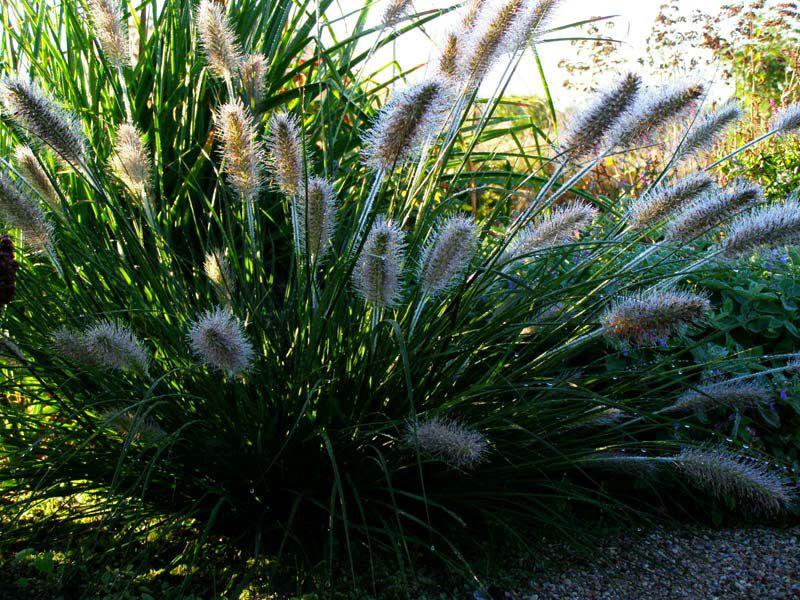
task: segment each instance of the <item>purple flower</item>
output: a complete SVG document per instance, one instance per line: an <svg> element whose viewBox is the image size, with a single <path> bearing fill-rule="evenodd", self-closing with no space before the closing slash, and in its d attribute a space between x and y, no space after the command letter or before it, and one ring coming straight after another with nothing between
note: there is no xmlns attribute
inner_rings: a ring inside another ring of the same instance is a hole
<svg viewBox="0 0 800 600"><path fill-rule="evenodd" d="M780 396L781 400L787 400L788 394L787 395L787 391L785 388L781 390Z"/></svg>

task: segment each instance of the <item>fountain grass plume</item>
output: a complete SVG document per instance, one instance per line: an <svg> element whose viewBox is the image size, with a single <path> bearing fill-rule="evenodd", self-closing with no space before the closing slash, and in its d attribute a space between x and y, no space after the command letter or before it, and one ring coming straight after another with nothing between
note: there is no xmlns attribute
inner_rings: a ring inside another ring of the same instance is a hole
<svg viewBox="0 0 800 600"><path fill-rule="evenodd" d="M628 73L614 86L600 95L592 104L577 113L565 133L560 147L574 159L578 159L601 147L608 133L623 113L631 107L636 100L641 86L641 77L634 73Z"/></svg>
<svg viewBox="0 0 800 600"><path fill-rule="evenodd" d="M646 290L614 302L601 317L601 325L606 336L621 343L635 346L652 344L660 340L666 340L675 335L682 334L689 329L702 323L712 308L709 299L703 295L681 290Z"/></svg>
<svg viewBox="0 0 800 600"><path fill-rule="evenodd" d="M225 373L230 377L245 373L251 370L253 366L254 354L253 346L247 337L239 321L228 308L220 307L206 311L192 324L187 335L191 349L201 363L215 370Z"/></svg>
<svg viewBox="0 0 800 600"><path fill-rule="evenodd" d="M148 371L150 359L143 345L129 329L120 323L109 320L104 320L86 329L80 336L81 342L78 347L82 346L86 351L90 363L112 370L129 371L144 373Z"/></svg>
<svg viewBox="0 0 800 600"><path fill-rule="evenodd" d="M412 5L412 0L390 0L384 12L381 20L384 27L391 27L397 24L403 17L407 15Z"/></svg>
<svg viewBox="0 0 800 600"><path fill-rule="evenodd" d="M717 383L702 386L697 389L688 391L681 395L671 408L676 411L703 411L717 408L742 409L768 403L773 395L768 387L758 382L737 381L729 382L722 381Z"/></svg>
<svg viewBox="0 0 800 600"><path fill-rule="evenodd" d="M800 103L794 103L782 109L774 116L771 128L775 131L782 135L795 134L800 127Z"/></svg>
<svg viewBox="0 0 800 600"><path fill-rule="evenodd" d="M22 176L28 185L36 191L52 210L60 210L60 200L57 192L50 179L31 148L27 146L18 146L14 152L14 162L18 171Z"/></svg>
<svg viewBox="0 0 800 600"><path fill-rule="evenodd" d="M116 129L114 151L109 160L109 164L114 175L139 199L143 200L149 196L151 190L152 164L150 159L140 131L133 125L129 123L123 123Z"/></svg>
<svg viewBox="0 0 800 600"><path fill-rule="evenodd" d="M323 257L330 248L330 244L334 228L337 208L337 201L335 191L331 183L324 178L314 177L309 180L305 189L295 197L295 210L298 220L300 251L308 254L313 262Z"/></svg>
<svg viewBox="0 0 800 600"><path fill-rule="evenodd" d="M10 225L20 230L31 247L37 251L45 251L51 243L52 228L38 204L26 195L17 184L5 174L0 174L0 218Z"/></svg>
<svg viewBox="0 0 800 600"><path fill-rule="evenodd" d="M734 498L748 513L767 516L778 514L794 504L796 497L789 481L779 473L765 465L752 459L736 455L724 449L700 448L688 448L672 459L675 468L694 485L719 499Z"/></svg>
<svg viewBox="0 0 800 600"><path fill-rule="evenodd" d="M452 105L452 90L442 81L430 79L401 91L395 92L377 116L371 128L364 138L364 155L366 164L377 172L387 173L400 166L417 158L427 140L438 134Z"/></svg>
<svg viewBox="0 0 800 600"><path fill-rule="evenodd" d="M579 201L575 201L553 209L550 215L542 218L537 222L529 226L520 232L515 240L509 245L509 254L514 257L524 256L545 248L565 243L576 237L582 230L591 225L598 215L598 211L595 207Z"/></svg>
<svg viewBox="0 0 800 600"><path fill-rule="evenodd" d="M744 114L738 100L731 100L717 110L699 117L681 143L677 153L680 157L691 156L697 156L712 150L720 137L737 121L741 119Z"/></svg>
<svg viewBox="0 0 800 600"><path fill-rule="evenodd" d="M34 137L34 141L49 148L64 161L74 168L82 167L85 163L87 142L78 120L66 111L57 106L34 85L19 78L6 78L0 85L0 100L3 106L3 111L24 133Z"/></svg>
<svg viewBox="0 0 800 600"><path fill-rule="evenodd" d="M746 210L764 202L763 190L760 186L741 180L737 180L724 189L709 193L680 212L668 223L665 233L666 240L678 240L684 242L690 242L704 235L713 229Z"/></svg>
<svg viewBox="0 0 800 600"><path fill-rule="evenodd" d="M201 0L196 11L196 23L200 44L205 54L210 71L214 76L230 82L237 75L242 56L242 52L234 32L224 12L223 6L211 0Z"/></svg>
<svg viewBox="0 0 800 600"><path fill-rule="evenodd" d="M671 185L664 185L657 187L632 203L627 219L633 228L640 229L653 226L672 214L690 205L704 194L711 192L717 186L715 181L708 173L700 172L688 176Z"/></svg>
<svg viewBox="0 0 800 600"><path fill-rule="evenodd" d="M252 116L239 99L221 106L215 116L217 130L222 143L221 151L224 162L224 169L232 187L240 198L252 202L258 194L263 184L262 169L265 159L263 146L258 139L258 133Z"/></svg>
<svg viewBox="0 0 800 600"><path fill-rule="evenodd" d="M473 218L456 215L447 219L438 225L435 233L430 241L423 250L419 265L418 275L421 288L425 294L432 297L453 287L457 282L460 275L467 269L474 253L477 242L476 233L477 226Z"/></svg>
<svg viewBox="0 0 800 600"><path fill-rule="evenodd" d="M117 68L130 65L130 42L126 23L118 0L88 0L89 11L94 27L94 31L101 49L110 63Z"/></svg>
<svg viewBox="0 0 800 600"><path fill-rule="evenodd" d="M490 448L487 438L479 432L469 429L455 421L436 417L415 423L409 423L406 429L404 441L407 446L418 449L422 455L441 461L452 467L465 470L472 470L481 464L487 461Z"/></svg>
<svg viewBox="0 0 800 600"><path fill-rule="evenodd" d="M263 100L266 89L266 74L268 65L266 57L262 54L258 53L252 53L243 57L239 66L239 72L242 86L254 105L258 105Z"/></svg>
<svg viewBox="0 0 800 600"><path fill-rule="evenodd" d="M267 144L269 153L268 164L272 177L281 191L288 196L292 196L300 191L304 180L303 163L303 145L300 128L296 118L286 112L274 113L269 122L269 133Z"/></svg>
<svg viewBox="0 0 800 600"><path fill-rule="evenodd" d="M204 272L206 276L213 285L218 296L221 302L230 304L232 295L236 288L236 282L231 264L223 250L219 249L213 249L206 254L204 261Z"/></svg>
<svg viewBox="0 0 800 600"><path fill-rule="evenodd" d="M800 203L796 200L790 200L783 203L762 208L742 217L731 225L721 246L721 250L725 256L732 258L763 249L779 247L800 242Z"/></svg>
<svg viewBox="0 0 800 600"><path fill-rule="evenodd" d="M356 263L353 278L355 290L367 303L389 308L398 306L402 298L402 267L405 256L405 246L403 232L398 226L390 223L383 217L378 217L368 235Z"/></svg>
<svg viewBox="0 0 800 600"><path fill-rule="evenodd" d="M461 22L464 30L469 30L474 27L482 13L488 1L489 0L470 0L464 13Z"/></svg>
<svg viewBox="0 0 800 600"><path fill-rule="evenodd" d="M438 71L440 76L449 80L457 79L459 75L458 69L458 65L460 45L460 35L452 31L446 35L445 43L438 60Z"/></svg>

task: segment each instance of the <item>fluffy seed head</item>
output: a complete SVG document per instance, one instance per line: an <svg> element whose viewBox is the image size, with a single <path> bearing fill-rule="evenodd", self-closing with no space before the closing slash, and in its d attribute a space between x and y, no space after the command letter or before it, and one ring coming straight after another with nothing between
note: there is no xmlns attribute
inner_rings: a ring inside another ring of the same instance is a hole
<svg viewBox="0 0 800 600"><path fill-rule="evenodd" d="M762 208L742 217L731 226L722 245L722 250L727 257L736 257L750 252L800 243L800 202L793 199L784 203Z"/></svg>
<svg viewBox="0 0 800 600"><path fill-rule="evenodd" d="M445 43L438 61L438 66L439 74L445 79L453 79L458 77L459 34L453 32L449 32L446 37Z"/></svg>
<svg viewBox="0 0 800 600"><path fill-rule="evenodd" d="M520 233L518 238L509 246L509 253L515 257L524 256L545 248L565 243L574 238L597 218L598 211L595 207L576 201L552 210L550 215L542 218L536 223L528 227Z"/></svg>
<svg viewBox="0 0 800 600"><path fill-rule="evenodd" d="M408 12L412 5L412 0L390 0L385 10L382 18L382 22L385 27L391 27L398 23Z"/></svg>
<svg viewBox="0 0 800 600"><path fill-rule="evenodd" d="M716 111L706 114L698 118L691 129L683 140L678 151L681 156L700 155L713 149L718 139L734 123L742 118L743 112L737 100L733 100L728 102Z"/></svg>
<svg viewBox="0 0 800 600"><path fill-rule="evenodd" d="M771 515L781 512L794 503L795 497L789 481L780 474L757 461L733 454L723 449L686 449L673 459L673 463L679 472L699 488L718 498L736 498L747 512L760 515Z"/></svg>
<svg viewBox="0 0 800 600"><path fill-rule="evenodd" d="M609 139L613 141L613 146L624 148L640 145L651 139L668 124L681 117L691 110L704 93L704 86L697 83L685 85L676 85L664 89L652 91L640 97L638 101L622 115L610 132Z"/></svg>
<svg viewBox="0 0 800 600"><path fill-rule="evenodd" d="M14 156L14 160L17 169L29 185L40 194L40 195L53 210L58 210L60 207L60 201L57 193L49 178L31 149L27 146L20 146L15 149Z"/></svg>
<svg viewBox="0 0 800 600"><path fill-rule="evenodd" d="M89 0L89 8L95 34L100 45L109 62L114 66L119 67L127 66L130 62L130 43L126 24L119 3L115 0Z"/></svg>
<svg viewBox="0 0 800 600"><path fill-rule="evenodd" d="M13 300L16 289L16 278L19 266L15 259L13 242L9 236L3 235L0 239L0 310L4 306L9 304Z"/></svg>
<svg viewBox="0 0 800 600"><path fill-rule="evenodd" d="M298 193L302 186L303 178L303 151L301 134L299 126L295 118L287 113L277 113L270 119L268 144L270 171L280 190L285 194L291 196Z"/></svg>
<svg viewBox="0 0 800 600"><path fill-rule="evenodd" d="M33 248L39 251L45 250L50 244L51 238L51 228L38 204L28 197L15 182L5 175L0 174L0 218L10 225L19 229Z"/></svg>
<svg viewBox="0 0 800 600"><path fill-rule="evenodd" d="M472 470L488 459L489 449L489 443L485 436L478 432L467 428L454 421L435 417L415 424L411 423L406 427L405 442L410 447L419 447L420 452L427 456L444 462L452 467L467 470Z"/></svg>
<svg viewBox="0 0 800 600"><path fill-rule="evenodd" d="M141 132L133 125L129 123L123 123L116 130L114 152L109 161L110 166L115 176L135 195L140 199L146 198L150 192L152 165L146 147L142 140Z"/></svg>
<svg viewBox="0 0 800 600"><path fill-rule="evenodd" d="M641 86L641 78L638 74L627 73L615 86L604 93L588 107L577 114L567 131L561 147L574 158L579 158L601 146L604 138L624 112L630 108L636 100Z"/></svg>
<svg viewBox="0 0 800 600"><path fill-rule="evenodd" d="M141 342L137 339L129 329L117 322L106 320L89 327L82 335L82 342L92 363L113 370L125 370L143 373L147 372L149 365L149 357Z"/></svg>
<svg viewBox="0 0 800 600"><path fill-rule="evenodd" d="M692 204L676 216L668 225L665 235L666 239L687 242L693 241L740 213L764 202L763 190L760 186L741 180L737 180L727 188L705 196Z"/></svg>
<svg viewBox="0 0 800 600"><path fill-rule="evenodd" d="M353 275L354 286L357 292L364 300L377 306L394 307L400 303L402 293L401 271L405 253L402 229L386 221L383 217L378 217L368 235L357 261Z"/></svg>
<svg viewBox="0 0 800 600"><path fill-rule="evenodd" d="M81 364L93 364L93 358L90 354L83 333L66 327L57 328L51 335L52 341L52 349L57 357L67 360L69 362Z"/></svg>
<svg viewBox="0 0 800 600"><path fill-rule="evenodd" d="M222 143L222 153L225 171L232 186L240 198L251 200L256 197L262 185L262 165L266 162L263 147L257 139L257 130L250 113L238 99L221 106L216 114L216 124Z"/></svg>
<svg viewBox="0 0 800 600"><path fill-rule="evenodd" d="M655 225L671 214L691 204L703 195L712 191L716 186L714 178L703 172L690 175L674 184L660 186L635 201L631 206L628 218L632 227L639 229Z"/></svg>
<svg viewBox="0 0 800 600"><path fill-rule="evenodd" d="M87 143L77 119L62 109L58 107L35 86L18 78L6 78L0 85L0 96L5 114L25 133L33 136L40 142L52 150L67 163L74 167L79 167L85 163Z"/></svg>
<svg viewBox="0 0 800 600"><path fill-rule="evenodd" d="M211 0L202 0L198 6L196 16L197 29L201 46L205 54L210 69L213 75L221 79L232 79L237 73L242 53L234 32L224 13L223 6Z"/></svg>
<svg viewBox="0 0 800 600"><path fill-rule="evenodd" d="M208 311L199 317L192 325L188 334L188 341L193 352L202 363L212 368L223 372L232 377L250 370L252 366L254 354L253 348L240 323L227 308L218 308Z"/></svg>
<svg viewBox="0 0 800 600"><path fill-rule="evenodd" d="M795 103L786 107L776 114L772 123L772 129L783 135L794 133L800 128L800 103Z"/></svg>
<svg viewBox="0 0 800 600"><path fill-rule="evenodd" d="M606 335L620 342L636 345L651 344L661 339L668 339L674 335L684 333L689 327L699 324L711 309L710 301L704 296L680 290L670 291L649 290L617 301L609 308L601 318L601 323Z"/></svg>
<svg viewBox="0 0 800 600"><path fill-rule="evenodd" d="M468 266L472 258L477 241L476 236L476 224L472 218L457 216L452 216L441 224L430 243L425 247L420 261L419 274L420 285L425 293L432 296L450 288L457 282L458 278Z"/></svg>
<svg viewBox="0 0 800 600"><path fill-rule="evenodd" d="M464 13L462 21L465 30L469 30L473 28L478 20L479 17L488 0L471 0Z"/></svg>
<svg viewBox="0 0 800 600"><path fill-rule="evenodd" d="M685 392L672 407L676 410L697 410L701 411L718 408L732 408L741 409L769 402L772 396L770 390L762 384L757 382L748 382L737 381L733 382L721 382Z"/></svg>
<svg viewBox="0 0 800 600"><path fill-rule="evenodd" d="M239 71L242 85L249 98L251 98L254 104L258 104L263 100L266 87L266 81L265 77L267 68L267 61L265 55L258 53L249 54L243 58L239 67Z"/></svg>
<svg viewBox="0 0 800 600"><path fill-rule="evenodd" d="M233 271L230 263L223 250L218 249L214 249L207 254L204 261L204 271L207 276L223 299L228 300L235 289L236 282L233 276Z"/></svg>
<svg viewBox="0 0 800 600"><path fill-rule="evenodd" d="M296 211L299 225L301 252L307 252L312 260L316 260L322 257L328 251L334 227L337 206L335 192L332 185L325 178L310 178L306 189L295 197Z"/></svg>
<svg viewBox="0 0 800 600"><path fill-rule="evenodd" d="M440 81L429 80L395 93L379 113L373 125L364 140L366 163L377 171L389 171L417 157L426 139L437 134L441 128L451 103L451 94L446 85Z"/></svg>

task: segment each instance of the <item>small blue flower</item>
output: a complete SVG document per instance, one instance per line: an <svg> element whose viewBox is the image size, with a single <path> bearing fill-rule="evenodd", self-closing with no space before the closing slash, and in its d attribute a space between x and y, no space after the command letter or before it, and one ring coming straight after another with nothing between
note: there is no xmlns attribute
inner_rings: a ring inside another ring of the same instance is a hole
<svg viewBox="0 0 800 600"><path fill-rule="evenodd" d="M786 388L782 389L780 394L781 400L787 400L788 396Z"/></svg>

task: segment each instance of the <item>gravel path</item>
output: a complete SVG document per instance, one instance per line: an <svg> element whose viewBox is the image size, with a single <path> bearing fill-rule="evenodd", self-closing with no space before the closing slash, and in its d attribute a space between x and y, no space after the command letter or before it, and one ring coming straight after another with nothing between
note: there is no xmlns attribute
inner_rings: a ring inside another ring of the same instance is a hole
<svg viewBox="0 0 800 600"><path fill-rule="evenodd" d="M607 538L596 553L601 560L595 561L566 556L569 567L561 570L549 569L533 575L530 590L523 595L503 593L498 598L523 598L527 600L656 600L667 599L718 600L749 599L760 600L800 598L800 528L784 530L763 528L727 530L709 530L686 532L656 529L644 534Z"/></svg>

